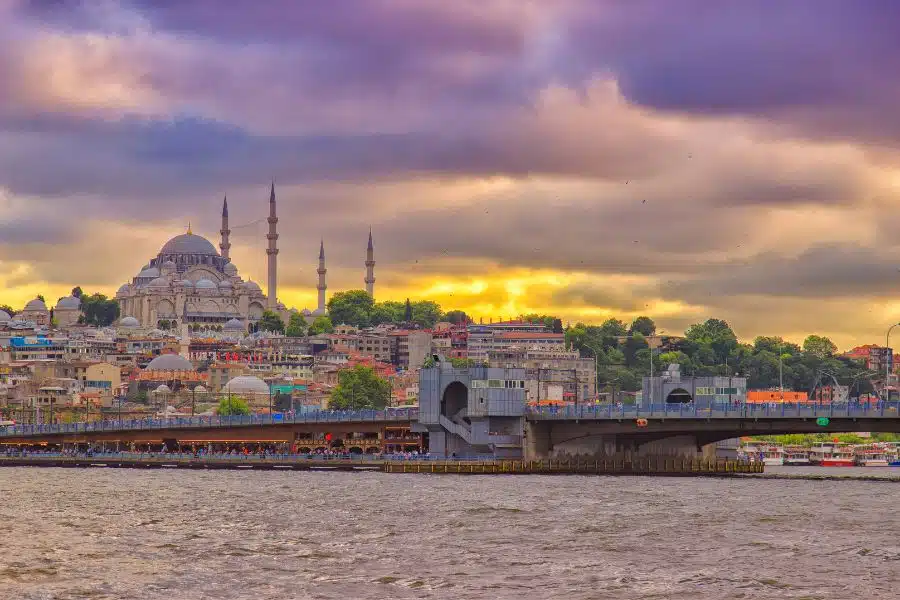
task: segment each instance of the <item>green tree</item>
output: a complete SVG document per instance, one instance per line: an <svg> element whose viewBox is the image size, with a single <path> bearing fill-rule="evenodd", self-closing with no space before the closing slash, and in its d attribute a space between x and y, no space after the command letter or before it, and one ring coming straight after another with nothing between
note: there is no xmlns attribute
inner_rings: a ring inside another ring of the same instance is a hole
<svg viewBox="0 0 900 600"><path fill-rule="evenodd" d="M120 308L118 302L114 299L110 299L102 294L96 293L89 296L82 295L81 300L81 308L84 318L84 322L89 325L100 327L106 327L117 321L120 315Z"/></svg>
<svg viewBox="0 0 900 600"><path fill-rule="evenodd" d="M737 337L725 320L711 318L703 323L691 325L685 333L686 340L705 354L700 364L705 365L723 365L738 345Z"/></svg>
<svg viewBox="0 0 900 600"><path fill-rule="evenodd" d="M81 286L77 286L73 288L71 292L71 296L75 297L80 299L82 297L83 293Z"/></svg>
<svg viewBox="0 0 900 600"><path fill-rule="evenodd" d="M216 411L219 416L251 415L251 411L248 402L240 397L230 396L231 397L226 397L221 400Z"/></svg>
<svg viewBox="0 0 900 600"><path fill-rule="evenodd" d="M833 356L837 349L836 345L828 338L826 337L813 334L808 336L803 343L803 349L804 353L813 355L820 359L824 359Z"/></svg>
<svg viewBox="0 0 900 600"><path fill-rule="evenodd" d="M442 315L442 320L449 322L455 325L459 325L468 322L469 318L465 312L461 310L452 310Z"/></svg>
<svg viewBox="0 0 900 600"><path fill-rule="evenodd" d="M328 311L330 319L333 323L350 325L356 327L366 327L370 325L374 304L372 297L364 290L349 290L334 294L328 302Z"/></svg>
<svg viewBox="0 0 900 600"><path fill-rule="evenodd" d="M654 335L656 331L656 324L651 318L644 316L638 316L632 323L629 329L629 333L632 334L638 333L646 337Z"/></svg>
<svg viewBox="0 0 900 600"><path fill-rule="evenodd" d="M386 323L393 324L399 324L402 322L405 305L404 303L393 301L378 302L374 305L370 316L371 324L374 326Z"/></svg>
<svg viewBox="0 0 900 600"><path fill-rule="evenodd" d="M291 315L288 325L285 331L285 335L289 337L302 337L306 334L307 328L307 324L304 318L299 314L296 313Z"/></svg>
<svg viewBox="0 0 900 600"><path fill-rule="evenodd" d="M17 312L8 305L6 304L0 304L0 311L6 312L7 314L14 317Z"/></svg>
<svg viewBox="0 0 900 600"><path fill-rule="evenodd" d="M339 410L382 409L388 405L391 395L391 386L388 381L379 377L371 367L359 365L353 368L343 370L338 373L338 384L335 388L329 401L329 408Z"/></svg>
<svg viewBox="0 0 900 600"><path fill-rule="evenodd" d="M287 394L280 392L274 394L273 403L274 410L281 412L287 412L293 409L293 402L291 394Z"/></svg>
<svg viewBox="0 0 900 600"><path fill-rule="evenodd" d="M328 316L321 316L316 318L310 326L308 331L309 335L318 335L326 333L332 333L334 330L334 326L331 320Z"/></svg>
<svg viewBox="0 0 900 600"><path fill-rule="evenodd" d="M261 319L258 322L258 326L260 330L278 333L283 333L285 330L285 325L280 316L273 312L267 310L263 312Z"/></svg>
<svg viewBox="0 0 900 600"><path fill-rule="evenodd" d="M552 333L564 333L562 322L560 318L554 318L551 327Z"/></svg>
<svg viewBox="0 0 900 600"><path fill-rule="evenodd" d="M35 297L40 300L46 303L45 297L41 294L39 294Z"/></svg>
<svg viewBox="0 0 900 600"><path fill-rule="evenodd" d="M404 322L411 323L413 319L413 312L412 305L409 298L407 298L405 303L404 312Z"/></svg>
<svg viewBox="0 0 900 600"><path fill-rule="evenodd" d="M442 313L440 305L433 301L419 301L412 304L412 322L424 328L432 328L439 320Z"/></svg>

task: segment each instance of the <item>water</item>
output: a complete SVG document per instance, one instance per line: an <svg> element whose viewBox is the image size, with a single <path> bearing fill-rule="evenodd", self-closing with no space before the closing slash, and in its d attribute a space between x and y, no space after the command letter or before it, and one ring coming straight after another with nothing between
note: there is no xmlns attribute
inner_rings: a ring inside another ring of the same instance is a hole
<svg viewBox="0 0 900 600"><path fill-rule="evenodd" d="M388 475L376 473L226 472L2 468L0 476L0 599L232 599L535 598L672 599L895 599L900 582L900 484L891 482L749 480L684 478Z"/></svg>

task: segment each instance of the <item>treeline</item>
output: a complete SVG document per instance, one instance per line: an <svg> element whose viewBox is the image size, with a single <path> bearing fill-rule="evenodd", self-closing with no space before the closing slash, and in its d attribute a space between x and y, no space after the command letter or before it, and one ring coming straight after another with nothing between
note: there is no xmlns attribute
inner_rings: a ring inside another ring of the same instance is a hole
<svg viewBox="0 0 900 600"><path fill-rule="evenodd" d="M836 355L837 347L829 338L816 335L807 336L802 345L784 341L781 337L762 336L755 338L752 343L741 343L729 325L721 319L709 319L705 322L692 325L681 335L662 335L661 346L653 351L653 359L657 372L674 363L679 364L684 375L715 376L741 375L748 379L748 387L752 389L773 389L779 387L779 365L786 390L811 392L817 384L833 384L835 380L841 385L851 386L851 395L873 391L872 380L878 381L883 374L868 371L862 361ZM596 356L601 387L635 391L640 389L642 377L649 374L651 352L647 338L657 333L656 324L649 317L639 317L629 326L619 319L610 319L598 326L579 323L566 329L567 346L579 350L583 357Z"/></svg>

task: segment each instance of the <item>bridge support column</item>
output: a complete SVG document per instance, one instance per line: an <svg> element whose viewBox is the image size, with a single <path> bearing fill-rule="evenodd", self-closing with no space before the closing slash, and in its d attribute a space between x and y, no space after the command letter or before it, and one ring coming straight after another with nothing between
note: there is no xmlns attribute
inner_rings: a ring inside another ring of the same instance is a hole
<svg viewBox="0 0 900 600"><path fill-rule="evenodd" d="M523 455L526 460L540 460L549 456L551 448L551 431L552 423L545 421L525 421L525 430Z"/></svg>

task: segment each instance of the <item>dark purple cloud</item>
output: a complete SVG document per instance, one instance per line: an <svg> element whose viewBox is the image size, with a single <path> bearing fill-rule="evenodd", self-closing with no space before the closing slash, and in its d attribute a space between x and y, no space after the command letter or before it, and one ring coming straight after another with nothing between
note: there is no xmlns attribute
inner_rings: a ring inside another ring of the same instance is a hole
<svg viewBox="0 0 900 600"><path fill-rule="evenodd" d="M639 0L632 2L582 3L569 38L578 76L585 77L603 63L614 72L628 99L652 108L699 114L722 114L782 119L782 125L795 126L810 134L877 137L892 142L900 141L900 121L892 107L900 100L900 89L894 76L900 63L900 4L891 0L856 2L852 0L794 0L790 2L767 2L685 0L676 6L665 0Z"/></svg>

